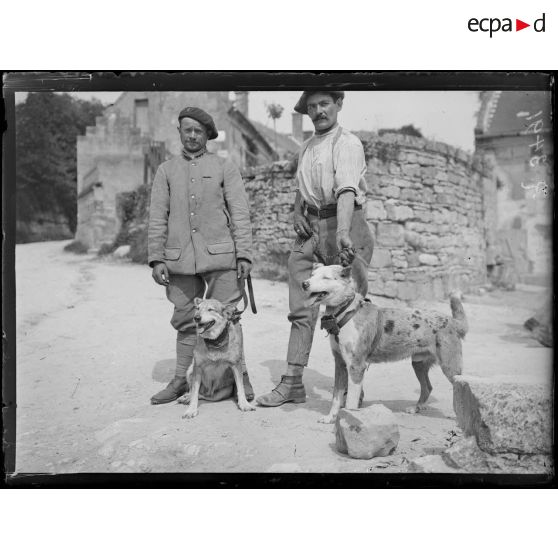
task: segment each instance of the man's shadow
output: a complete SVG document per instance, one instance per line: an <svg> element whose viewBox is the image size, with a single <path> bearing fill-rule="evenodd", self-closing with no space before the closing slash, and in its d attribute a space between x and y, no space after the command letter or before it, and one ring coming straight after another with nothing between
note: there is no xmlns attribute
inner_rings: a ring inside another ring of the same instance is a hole
<svg viewBox="0 0 558 558"><path fill-rule="evenodd" d="M306 388L307 398L303 407L327 416L331 407L334 379L324 375L312 368L304 368L303 382ZM402 400L374 400L371 393L369 398L365 392L362 408L377 404L382 404L395 413L402 413L416 405L416 399ZM285 372L285 360L268 360L259 363L263 366L269 368L270 378L275 385L280 381L281 377ZM432 405L436 403L436 398L431 396L428 401L428 407L420 412L421 416L432 418L448 418L445 414ZM297 409L297 404L288 403L281 406L281 410L289 413Z"/></svg>
<svg viewBox="0 0 558 558"><path fill-rule="evenodd" d="M153 368L152 373L152 379L158 382L164 383L168 383L174 378L176 365L176 359L165 359L156 362Z"/></svg>

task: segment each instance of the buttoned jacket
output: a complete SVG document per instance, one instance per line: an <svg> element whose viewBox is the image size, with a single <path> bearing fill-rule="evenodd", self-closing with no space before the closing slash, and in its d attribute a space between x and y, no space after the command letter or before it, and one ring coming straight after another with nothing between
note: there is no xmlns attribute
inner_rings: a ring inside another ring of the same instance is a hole
<svg viewBox="0 0 558 558"><path fill-rule="evenodd" d="M166 263L169 273L191 275L213 271L235 269L238 257L252 261L252 234L248 200L240 172L232 162L209 153L190 161L181 155L159 165L152 187L148 235L148 261L150 265L158 261Z"/></svg>

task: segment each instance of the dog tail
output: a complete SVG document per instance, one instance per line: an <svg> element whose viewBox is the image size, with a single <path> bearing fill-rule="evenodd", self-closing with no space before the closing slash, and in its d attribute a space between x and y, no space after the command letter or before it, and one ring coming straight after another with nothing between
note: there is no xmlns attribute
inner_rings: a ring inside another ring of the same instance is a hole
<svg viewBox="0 0 558 558"><path fill-rule="evenodd" d="M462 296L460 292L456 291L450 293L450 304L452 312L452 315L456 323L457 331L459 337L464 338L468 330L468 323L467 319L461 300Z"/></svg>

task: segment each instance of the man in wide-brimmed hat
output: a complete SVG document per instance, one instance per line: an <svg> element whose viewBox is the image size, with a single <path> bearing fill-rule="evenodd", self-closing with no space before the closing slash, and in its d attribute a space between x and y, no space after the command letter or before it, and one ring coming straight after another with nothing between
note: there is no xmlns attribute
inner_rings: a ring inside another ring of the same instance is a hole
<svg viewBox="0 0 558 558"><path fill-rule="evenodd" d="M171 323L177 331L175 378L165 387L151 398L152 405L174 401L188 390L187 371L192 362L196 335L194 298L214 298L225 304L234 304L242 298L241 284L251 271L252 251L252 234L248 202L240 172L231 161L222 159L206 150L207 141L218 137L218 133L213 118L199 107L185 107L178 116L178 130L183 147L181 155L159 165L152 187L148 237L148 263L153 269L152 276L157 283L166 287L167 298L175 305ZM252 400L254 396L243 359L244 383L247 399Z"/></svg>
<svg viewBox="0 0 558 558"><path fill-rule="evenodd" d="M373 250L373 240L362 209L367 187L364 177L366 168L363 146L356 136L339 126L337 116L343 105L344 91L304 91L294 110L311 118L316 133L303 144L299 155L297 175L298 187L294 210L294 227L297 237L288 261L289 279L289 298L291 330L288 348L286 370L279 384L269 393L256 398L261 406L278 406L288 402L300 403L305 401L306 395L302 379L303 370L307 365L319 309L306 307L307 296L301 284L310 277L315 261L330 265L335 263L352 264L352 274L362 295L367 295L367 272Z"/></svg>

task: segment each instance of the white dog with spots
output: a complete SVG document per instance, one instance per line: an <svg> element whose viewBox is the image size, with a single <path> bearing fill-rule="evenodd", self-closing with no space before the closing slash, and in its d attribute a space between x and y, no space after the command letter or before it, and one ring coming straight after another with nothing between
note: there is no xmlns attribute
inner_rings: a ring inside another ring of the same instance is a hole
<svg viewBox="0 0 558 558"><path fill-rule="evenodd" d="M351 268L337 265L327 266L316 264L310 278L302 283L303 288L308 294L308 305L325 304L328 314L322 318L322 327L329 332L331 346L335 362L335 381L331 411L319 422L330 423L335 421L346 395L346 408L358 409L364 373L370 363L397 361L410 357L421 389L417 404L408 412L417 412L423 409L432 389L428 376L429 369L435 364L439 365L450 382L462 372L462 350L461 341L469 329L459 293L451 293L450 302L453 318L436 312L394 308L380 308L357 293L351 275Z"/></svg>

